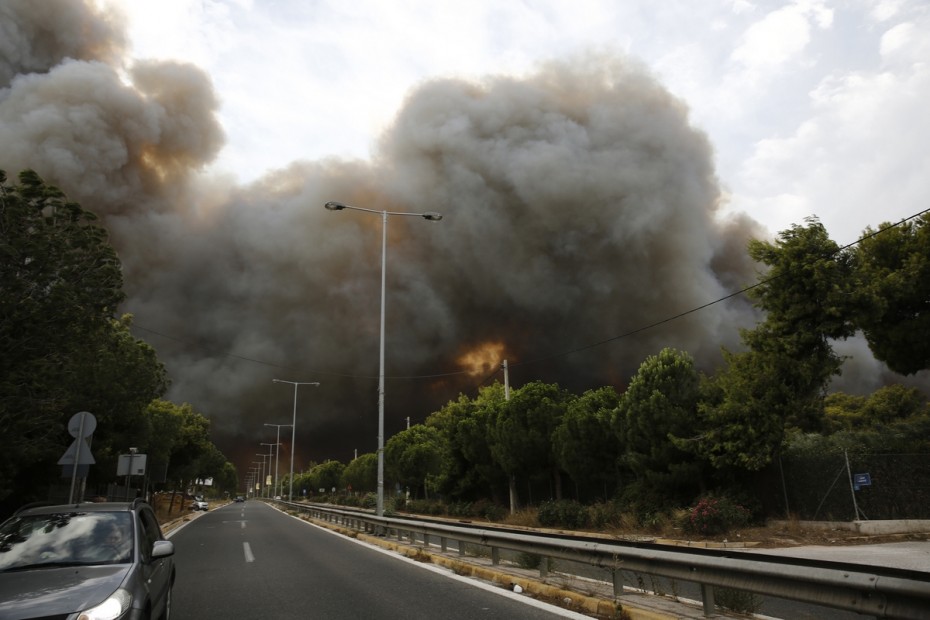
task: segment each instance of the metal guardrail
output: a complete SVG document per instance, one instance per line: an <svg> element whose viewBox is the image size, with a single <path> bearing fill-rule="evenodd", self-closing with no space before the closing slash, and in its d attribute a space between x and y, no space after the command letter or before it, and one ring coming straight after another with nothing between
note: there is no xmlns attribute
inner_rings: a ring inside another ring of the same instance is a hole
<svg viewBox="0 0 930 620"><path fill-rule="evenodd" d="M624 593L621 571L629 571L700 584L705 617L715 614L714 587L722 587L885 618L908 620L930 620L930 573L891 568L777 557L742 552L684 549L652 544L615 542L583 537L558 537L485 528L377 516L363 512L301 503L275 502L294 510L309 513L311 517L361 531L415 540L418 535L426 546L437 539L444 552L449 540L458 541L460 554L464 554L463 543L488 547L494 564L499 563L501 550L534 554L544 558L540 563L541 576L546 577L548 558L585 563L608 570L613 576L613 591L618 598Z"/></svg>

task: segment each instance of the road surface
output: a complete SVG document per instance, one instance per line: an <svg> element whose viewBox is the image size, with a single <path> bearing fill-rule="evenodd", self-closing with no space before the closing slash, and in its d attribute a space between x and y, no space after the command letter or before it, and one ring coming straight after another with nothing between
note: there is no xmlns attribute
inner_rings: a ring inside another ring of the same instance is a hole
<svg viewBox="0 0 930 620"><path fill-rule="evenodd" d="M586 617L538 602L497 586L477 587L476 581L455 576L449 571L401 557L324 530L278 511L257 500L229 504L202 514L170 534L176 550L177 579L174 590L172 613L175 618L258 620L319 619L411 619L422 618L452 620L497 619L527 620Z"/></svg>

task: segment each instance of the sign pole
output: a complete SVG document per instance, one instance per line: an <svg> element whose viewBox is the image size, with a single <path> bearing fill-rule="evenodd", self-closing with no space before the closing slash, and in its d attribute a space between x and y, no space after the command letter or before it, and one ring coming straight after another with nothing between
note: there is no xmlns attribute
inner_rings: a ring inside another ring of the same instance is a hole
<svg viewBox="0 0 930 620"><path fill-rule="evenodd" d="M86 412L80 412L80 422L76 445L76 450L72 472L72 477L69 496L69 504L74 503L74 493L76 480L77 476L78 464L80 460L81 452L81 445L83 442L85 418Z"/></svg>

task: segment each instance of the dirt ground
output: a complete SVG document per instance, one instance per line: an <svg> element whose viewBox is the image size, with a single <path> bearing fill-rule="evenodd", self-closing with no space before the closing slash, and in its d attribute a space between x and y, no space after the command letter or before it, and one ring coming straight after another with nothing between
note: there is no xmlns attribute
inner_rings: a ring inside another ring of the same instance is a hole
<svg viewBox="0 0 930 620"><path fill-rule="evenodd" d="M844 529L826 529L805 527L798 522L787 525L748 528L735 533L735 540L747 542L756 542L756 547L769 548L818 545L822 546L839 545L843 546L914 540L926 541L930 536L930 532L880 535L867 535ZM734 536L730 536L729 540L733 540Z"/></svg>
<svg viewBox="0 0 930 620"><path fill-rule="evenodd" d="M802 546L844 546L909 541L907 540L924 541L930 540L930 532L878 535L867 535L839 527L835 528L811 527L799 521L786 522L774 522L768 525L751 527L734 530L724 535L701 537L688 536L679 529L671 527L663 528L660 532L652 531L639 531L629 528L606 531L591 531L585 532L609 538L647 542L656 542L689 546L718 548L735 547L780 548Z"/></svg>

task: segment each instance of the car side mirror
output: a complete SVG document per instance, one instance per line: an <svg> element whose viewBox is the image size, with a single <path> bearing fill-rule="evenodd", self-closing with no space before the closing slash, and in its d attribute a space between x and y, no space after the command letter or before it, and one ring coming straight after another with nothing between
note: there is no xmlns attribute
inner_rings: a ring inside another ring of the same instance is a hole
<svg viewBox="0 0 930 620"><path fill-rule="evenodd" d="M174 555L174 547L173 542L166 540L159 540L154 542L151 557L153 560Z"/></svg>

